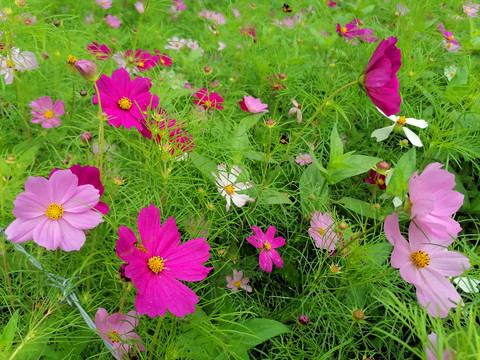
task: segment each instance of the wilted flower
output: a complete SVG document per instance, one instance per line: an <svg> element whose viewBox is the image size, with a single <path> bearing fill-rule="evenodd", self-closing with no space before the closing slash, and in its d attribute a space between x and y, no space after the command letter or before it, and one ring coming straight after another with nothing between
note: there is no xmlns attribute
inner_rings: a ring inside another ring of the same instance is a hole
<svg viewBox="0 0 480 360"><path fill-rule="evenodd" d="M297 121L299 123L301 123L303 119L302 112L301 107L302 109L302 105L297 103L295 99L291 99L293 106L293 107L289 109L288 116L290 117L294 115L296 115Z"/></svg>

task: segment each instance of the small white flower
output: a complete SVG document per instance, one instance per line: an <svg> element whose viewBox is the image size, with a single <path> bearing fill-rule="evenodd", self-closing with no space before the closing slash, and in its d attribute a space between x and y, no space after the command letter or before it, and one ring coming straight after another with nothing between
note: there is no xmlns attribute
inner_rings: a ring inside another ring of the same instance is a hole
<svg viewBox="0 0 480 360"><path fill-rule="evenodd" d="M256 200L244 194L238 194L238 192L252 187L254 185L250 182L242 183L244 182L236 183L237 178L242 171L237 165L233 166L230 173L227 170L227 164L221 164L217 166L218 170L218 176L215 172L211 172L212 176L213 176L218 187L217 189L220 194L226 199L226 211L228 212L231 205L232 200L237 207L241 207L245 205L247 201L254 201Z"/></svg>
<svg viewBox="0 0 480 360"><path fill-rule="evenodd" d="M301 123L303 119L302 112L301 107L302 109L302 105L297 103L295 99L291 99L292 103L294 107L290 108L288 114L289 117L293 116L295 113L298 123Z"/></svg>
<svg viewBox="0 0 480 360"><path fill-rule="evenodd" d="M458 67L454 65L450 65L450 66L445 68L444 71L444 75L447 77L448 81L451 81L453 77L455 77L456 74L458 70Z"/></svg>
<svg viewBox="0 0 480 360"><path fill-rule="evenodd" d="M372 132L371 137L375 137L378 142L382 141L388 138L388 137L393 130L402 130L412 145L419 147L422 147L423 145L419 137L412 131L404 126L406 124L418 127L423 129L427 127L428 123L424 120L420 119L408 118L401 116L392 115L387 117L381 110L377 108L380 113L381 113L389 119L395 123L390 126L378 129Z"/></svg>

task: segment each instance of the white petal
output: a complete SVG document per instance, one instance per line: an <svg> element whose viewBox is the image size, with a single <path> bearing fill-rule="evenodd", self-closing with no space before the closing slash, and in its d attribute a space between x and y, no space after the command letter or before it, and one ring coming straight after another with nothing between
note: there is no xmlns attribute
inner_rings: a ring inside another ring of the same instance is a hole
<svg viewBox="0 0 480 360"><path fill-rule="evenodd" d="M295 99L292 98L291 100L293 105L295 105L293 106L297 108L298 106L298 104Z"/></svg>
<svg viewBox="0 0 480 360"><path fill-rule="evenodd" d="M388 138L394 127L394 125L393 125L379 129L376 130L372 132L371 137L375 137L377 139L377 143L378 142L382 141Z"/></svg>
<svg viewBox="0 0 480 360"><path fill-rule="evenodd" d="M399 117L394 115L388 116L377 107L377 110L383 115L392 121L396 122L397 121Z"/></svg>
<svg viewBox="0 0 480 360"><path fill-rule="evenodd" d="M400 207L403 203L401 199L397 197L394 197L393 201L392 201L395 208L396 208Z"/></svg>
<svg viewBox="0 0 480 360"><path fill-rule="evenodd" d="M422 147L423 145L419 137L414 132L409 129L405 127L402 128L406 136L413 146Z"/></svg>
<svg viewBox="0 0 480 360"><path fill-rule="evenodd" d="M421 119L410 118L406 118L406 124L418 127L423 129L424 128L428 127L428 123L425 120Z"/></svg>

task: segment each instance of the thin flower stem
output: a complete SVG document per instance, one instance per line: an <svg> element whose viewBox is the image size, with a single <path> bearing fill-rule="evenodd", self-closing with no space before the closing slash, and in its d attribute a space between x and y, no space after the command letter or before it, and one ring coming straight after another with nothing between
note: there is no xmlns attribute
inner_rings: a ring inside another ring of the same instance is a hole
<svg viewBox="0 0 480 360"><path fill-rule="evenodd" d="M158 320L154 335L153 336L151 343L152 344L156 344L162 323L163 323L164 316L160 316ZM153 345L151 351L150 349L149 358L150 360L157 359L157 357L155 357L154 348L155 348L156 350L157 346L153 347Z"/></svg>
<svg viewBox="0 0 480 360"><path fill-rule="evenodd" d="M96 165L99 170L100 174L100 179L103 180L103 166L104 144L104 119L102 115L103 110L101 104L100 93L96 81L93 84L95 88L97 96L98 102L98 111L97 118L99 119L98 142L98 150L97 154Z"/></svg>

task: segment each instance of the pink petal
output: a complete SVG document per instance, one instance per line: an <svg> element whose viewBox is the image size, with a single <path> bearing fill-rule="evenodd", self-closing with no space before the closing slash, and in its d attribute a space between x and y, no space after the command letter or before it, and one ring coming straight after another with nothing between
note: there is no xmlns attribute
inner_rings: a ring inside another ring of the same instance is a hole
<svg viewBox="0 0 480 360"><path fill-rule="evenodd" d="M180 237L175 220L172 216L166 220L161 228L159 238L158 240L144 245L147 249L151 256L159 256L164 258L168 258L170 254L178 245L180 241Z"/></svg>
<svg viewBox="0 0 480 360"><path fill-rule="evenodd" d="M102 216L103 215L93 210L89 211L82 213L73 213L65 212L60 220L62 219L67 222L73 227L77 229L85 230L94 228L102 222L103 222Z"/></svg>
<svg viewBox="0 0 480 360"><path fill-rule="evenodd" d="M39 223L35 228L33 232L33 240L39 245L46 248L48 250L55 250L59 247L63 240L63 235L59 225L58 221L49 219L45 217L43 222Z"/></svg>
<svg viewBox="0 0 480 360"><path fill-rule="evenodd" d="M143 245L146 246L151 242L157 239L161 239L161 225L159 209L152 204L147 208L143 208L140 212L138 216L137 223L139 234Z"/></svg>
<svg viewBox="0 0 480 360"><path fill-rule="evenodd" d="M138 241L133 231L127 227L123 226L120 226L118 232L119 238L116 243L116 252L119 257L123 260L127 262L131 262L135 258L134 251L135 250L134 243Z"/></svg>
<svg viewBox="0 0 480 360"><path fill-rule="evenodd" d="M16 217L24 219L32 219L40 216L44 216L46 211L47 207L40 202L41 200L35 195L29 192L25 192L18 195L14 203L14 208L12 212Z"/></svg>
<svg viewBox="0 0 480 360"><path fill-rule="evenodd" d="M37 217L29 220L19 219L14 220L5 230L5 234L7 239L14 243L20 243L28 241L33 239L33 233L35 228L44 221L46 220L46 217Z"/></svg>
<svg viewBox="0 0 480 360"><path fill-rule="evenodd" d="M263 250L260 252L259 259L259 264L261 269L267 272L271 272L273 267L272 260L268 254L268 252L267 250Z"/></svg>
<svg viewBox="0 0 480 360"><path fill-rule="evenodd" d="M25 184L25 191L30 194L30 196L38 198L38 202L43 205L47 208L53 201L53 193L52 189L48 184L48 180L42 177L29 177Z"/></svg>
<svg viewBox="0 0 480 360"><path fill-rule="evenodd" d="M430 263L428 266L430 269L435 271L444 276L458 276L462 274L471 267L471 265L468 258L463 255L453 251L442 250L434 253L430 253Z"/></svg>
<svg viewBox="0 0 480 360"><path fill-rule="evenodd" d="M108 333L109 331L106 321L105 321L108 316L106 309L102 308L98 308L97 312L95 315L95 326L100 333ZM108 339L108 335L99 334L102 338L107 339Z"/></svg>
<svg viewBox="0 0 480 360"><path fill-rule="evenodd" d="M258 241L256 236L248 236L246 240L252 245L257 248L263 248L263 243L262 243Z"/></svg>
<svg viewBox="0 0 480 360"><path fill-rule="evenodd" d="M279 254L276 250L272 248L273 249L269 250L269 255L276 267L283 267L283 261Z"/></svg>
<svg viewBox="0 0 480 360"><path fill-rule="evenodd" d="M91 185L88 184L79 186L75 189L75 193L72 194L70 199L69 199L62 204L62 206L65 212L77 213L81 213L86 212L90 210L96 205L97 205L100 197L98 190Z"/></svg>
<svg viewBox="0 0 480 360"><path fill-rule="evenodd" d="M53 197L52 199L54 203L62 205L74 195L78 187L78 177L68 170L61 170L56 172L50 177L49 181L49 187L52 189Z"/></svg>
<svg viewBox="0 0 480 360"><path fill-rule="evenodd" d="M61 116L65 114L64 103L63 101L59 100L57 101L56 101L53 107L53 111L56 117Z"/></svg>
<svg viewBox="0 0 480 360"><path fill-rule="evenodd" d="M203 238L190 240L174 249L165 260L165 265L168 269L169 276L184 281L199 281L204 279L212 268L209 268L202 266L210 257L209 251L210 247Z"/></svg>

